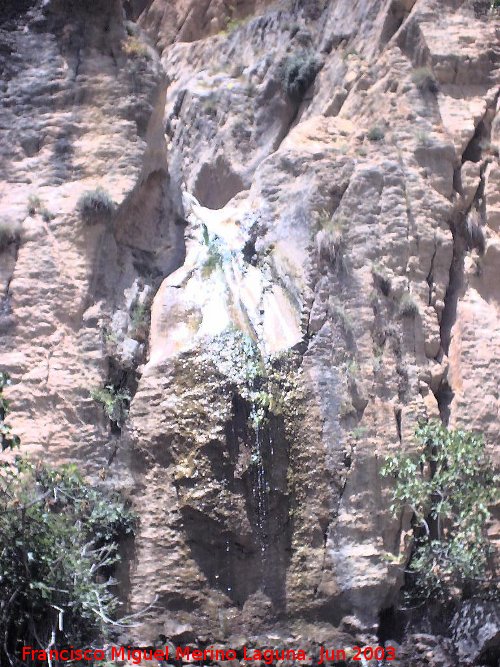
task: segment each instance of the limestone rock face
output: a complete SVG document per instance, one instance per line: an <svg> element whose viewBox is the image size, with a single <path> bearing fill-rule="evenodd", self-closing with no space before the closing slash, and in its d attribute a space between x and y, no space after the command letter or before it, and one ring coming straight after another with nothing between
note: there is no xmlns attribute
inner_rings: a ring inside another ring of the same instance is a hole
<svg viewBox="0 0 500 667"><path fill-rule="evenodd" d="M363 0L359 2L176 1L130 2L33 2L0 9L1 225L20 225L20 235L0 251L2 289L0 366L11 374L12 424L28 452L55 462L77 461L87 472L126 492L140 517L135 543L121 584L132 612L156 600L147 622L123 638L146 645L161 640L258 645L374 644L385 639L402 641L392 617L408 554L409 517L394 519L389 510L390 487L379 472L387 453L411 447L417 418L430 417L483 432L498 461L500 332L499 320L500 224L500 26L488 2L445 0ZM454 647L433 637L427 627L415 640L413 653L402 646L401 664L458 664ZM130 396L129 418L110 422L92 396L103 386ZM111 210L90 222L79 211L80 195L99 186L107 191ZM488 527L494 543L500 540L499 523ZM479 660L482 648L475 646L467 654ZM476 631L462 627L461 643ZM497 651L491 634L487 650Z"/></svg>
<svg viewBox="0 0 500 667"><path fill-rule="evenodd" d="M472 664L483 659L489 659L489 655L493 655L498 642L498 638L500 631L500 612L497 604L492 601L467 601L452 620L453 638L457 644L459 658L465 664Z"/></svg>

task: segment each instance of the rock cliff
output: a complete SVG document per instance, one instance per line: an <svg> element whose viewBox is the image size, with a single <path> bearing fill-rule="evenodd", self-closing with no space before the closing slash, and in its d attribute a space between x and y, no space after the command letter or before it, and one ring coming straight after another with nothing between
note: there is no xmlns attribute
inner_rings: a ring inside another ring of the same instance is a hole
<svg viewBox="0 0 500 667"><path fill-rule="evenodd" d="M499 434L500 294L500 23L489 2L462 0L238 0L22 1L0 8L1 138L0 188L2 239L0 266L2 285L0 366L11 374L12 423L27 452L54 462L74 461L130 497L141 521L121 576L122 593L132 611L157 600L147 622L123 639L146 645L160 640L264 646L403 642L400 664L492 664L494 630L467 653L468 631L456 626L454 636L433 613L400 619L396 606L403 575L385 554L402 563L407 558L409 519L395 520L389 512L390 484L379 475L385 454L411 446L417 418L430 417L483 432L497 462ZM114 214L85 221L77 208L82 193L103 187L114 202ZM109 420L91 392L106 386L131 398L128 418ZM500 542L499 520L488 526L493 541Z"/></svg>

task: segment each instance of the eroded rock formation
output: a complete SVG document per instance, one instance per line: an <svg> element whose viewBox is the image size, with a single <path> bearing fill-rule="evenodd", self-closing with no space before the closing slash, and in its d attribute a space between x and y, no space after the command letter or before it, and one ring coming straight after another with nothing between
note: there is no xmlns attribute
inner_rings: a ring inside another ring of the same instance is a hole
<svg viewBox="0 0 500 667"><path fill-rule="evenodd" d="M420 0L237 2L196 1L66 2L11 2L0 14L1 217L3 225L22 225L18 236L0 254L2 290L0 366L11 374L12 422L27 451L55 462L74 461L130 495L141 520L121 586L132 611L158 598L150 620L126 639L148 644L162 638L206 643L269 645L403 641L395 607L402 573L384 554L405 562L409 519L395 520L389 512L389 486L378 474L386 453L412 445L416 418L424 416L482 431L498 459L499 416L500 126L499 103L500 25L488 1ZM410 648L402 649L402 664L457 664L453 646L432 636L449 632L429 615ZM117 204L113 218L86 225L76 207L81 193L101 185ZM130 415L123 425L109 423L90 390L108 385L131 393ZM454 625L462 661L486 659L477 645L467 654L467 631ZM490 534L498 543L498 523L491 523Z"/></svg>

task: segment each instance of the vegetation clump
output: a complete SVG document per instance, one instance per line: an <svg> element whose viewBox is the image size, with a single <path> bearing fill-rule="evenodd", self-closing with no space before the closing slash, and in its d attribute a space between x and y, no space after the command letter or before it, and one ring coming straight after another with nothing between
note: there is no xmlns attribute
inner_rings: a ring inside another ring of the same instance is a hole
<svg viewBox="0 0 500 667"><path fill-rule="evenodd" d="M107 385L106 387L93 389L90 396L97 402L101 404L107 417L120 428L122 426L128 415L131 397L129 390L117 388L112 385Z"/></svg>
<svg viewBox="0 0 500 667"><path fill-rule="evenodd" d="M150 60L152 56L151 52L147 45L140 41L138 37L134 35L129 35L122 43L122 48L124 53L128 56L135 58L142 58Z"/></svg>
<svg viewBox="0 0 500 667"><path fill-rule="evenodd" d="M418 304L412 295L406 292L404 292L400 299L398 311L398 315L403 318L409 318L416 317L419 313L419 309Z"/></svg>
<svg viewBox="0 0 500 667"><path fill-rule="evenodd" d="M225 30L221 31L221 34L231 34L244 25L249 21L250 17L237 19L238 18L229 18L229 16L226 20Z"/></svg>
<svg viewBox="0 0 500 667"><path fill-rule="evenodd" d="M413 82L418 89L422 92L428 91L434 93L438 92L438 86L432 70L428 67L422 67L414 70L411 77Z"/></svg>
<svg viewBox="0 0 500 667"><path fill-rule="evenodd" d="M3 218L0 222L0 251L6 249L10 244L15 242L19 240L20 236L21 226L19 223L10 221Z"/></svg>
<svg viewBox="0 0 500 667"><path fill-rule="evenodd" d="M202 234L203 243L207 248L207 253L202 268L202 274L204 278L209 278L217 268L222 268L224 263L224 258L220 238L215 234L211 237L205 224L203 225Z"/></svg>
<svg viewBox="0 0 500 667"><path fill-rule="evenodd" d="M28 212L30 215L34 215L38 212L42 205L42 201L38 195L30 195L28 199Z"/></svg>
<svg viewBox="0 0 500 667"><path fill-rule="evenodd" d="M114 211L115 205L107 191L100 187L92 191L87 191L82 194L78 201L77 207L82 217L87 223L91 224L103 218L109 218Z"/></svg>
<svg viewBox="0 0 500 667"><path fill-rule="evenodd" d="M118 562L118 542L120 537L133 532L134 518L120 499L97 490L83 480L75 466L64 466L56 469L18 457L14 464L3 464L0 469L0 610L0 632L3 639L0 655L1 664L22 664L15 658L21 654L22 645L31 645L43 649L72 643L81 647L106 634L119 602L111 590L113 566Z"/></svg>
<svg viewBox="0 0 500 667"><path fill-rule="evenodd" d="M367 138L372 142L377 142L382 141L385 137L385 133L383 129L378 126L373 126L369 131L367 135Z"/></svg>
<svg viewBox="0 0 500 667"><path fill-rule="evenodd" d="M380 290L384 296L388 296L391 290L391 279L385 268L380 265L379 263L375 263L372 267L372 274L375 284Z"/></svg>
<svg viewBox="0 0 500 667"><path fill-rule="evenodd" d="M450 430L440 423L431 421L421 423L416 430L417 450L412 453L400 453L388 457L382 470L383 475L395 478L391 509L395 515L408 508L413 512L413 547L407 571L408 594L421 599L455 597L487 580L487 568L490 548L485 529L490 513L488 507L499 500L499 480L486 453L484 439L480 436L464 430Z"/></svg>
<svg viewBox="0 0 500 667"><path fill-rule="evenodd" d="M0 637L0 664L15 667L33 663L20 660L23 645L42 650L55 649L73 644L81 648L90 646L92 642L108 639L112 627L130 625L130 619L114 620L120 602L113 591L114 581L112 577L115 565L119 560L119 540L134 531L135 518L118 495L104 492L87 483L73 464L54 468L40 462L35 463L19 456L12 462L0 462ZM9 404L1 394L9 380L7 374L1 373L0 377L0 412L2 432L2 450L19 445L19 440L4 423Z"/></svg>
<svg viewBox="0 0 500 667"><path fill-rule="evenodd" d="M42 217L45 222L49 222L50 220L54 219L55 215L47 208L41 199L38 195L31 195L28 199L28 205L27 207L29 215L33 216L39 213Z"/></svg>
<svg viewBox="0 0 500 667"><path fill-rule="evenodd" d="M130 316L130 329L132 338L140 342L145 342L147 339L149 330L150 314L150 304L142 301L137 301L132 308Z"/></svg>
<svg viewBox="0 0 500 667"><path fill-rule="evenodd" d="M313 83L320 68L320 64L318 60L312 52L304 51L289 56L283 64L281 73L283 89L289 98L294 101L300 102L309 88Z"/></svg>
<svg viewBox="0 0 500 667"><path fill-rule="evenodd" d="M11 426L6 423L5 421L9 408L9 401L3 396L3 389L11 383L10 376L6 373L0 371L0 436L1 450L12 449L20 445L20 440L18 436L13 434Z"/></svg>
<svg viewBox="0 0 500 667"><path fill-rule="evenodd" d="M326 261L340 270L347 270L347 264L345 258L346 242L345 237L348 226L348 221L342 217L332 218L328 211L325 210L318 212L316 220L319 230L316 235L316 247L319 258Z"/></svg>
<svg viewBox="0 0 500 667"><path fill-rule="evenodd" d="M469 249L477 249L480 255L483 255L486 249L486 240L483 228L481 224L481 218L479 212L475 210L471 210L466 219L466 231L467 241Z"/></svg>

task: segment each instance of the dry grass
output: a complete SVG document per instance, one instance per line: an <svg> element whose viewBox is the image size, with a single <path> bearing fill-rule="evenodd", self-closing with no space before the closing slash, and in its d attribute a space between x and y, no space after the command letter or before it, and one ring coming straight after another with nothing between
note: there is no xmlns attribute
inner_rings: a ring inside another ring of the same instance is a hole
<svg viewBox="0 0 500 667"><path fill-rule="evenodd" d="M139 40L136 36L130 35L122 42L122 48L124 53L128 56L135 58L140 58L151 59L152 55L150 50L148 46Z"/></svg>

